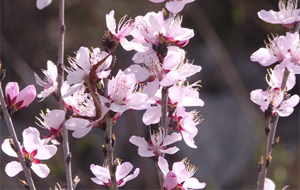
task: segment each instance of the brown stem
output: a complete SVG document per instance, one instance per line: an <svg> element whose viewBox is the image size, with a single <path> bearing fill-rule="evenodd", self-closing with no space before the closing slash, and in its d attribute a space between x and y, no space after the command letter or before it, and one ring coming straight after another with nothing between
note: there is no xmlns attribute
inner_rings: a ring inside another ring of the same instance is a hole
<svg viewBox="0 0 300 190"><path fill-rule="evenodd" d="M64 72L63 68L64 62L63 57L64 59L64 43L65 33L66 29L64 21L64 8L65 2L64 0L60 0L59 5L59 21L60 25L59 27L60 33L60 37L58 49L58 58L57 62L58 74L57 82L58 80L58 91L60 91L56 94L58 95L57 100L58 100L59 108L63 110L64 108L63 100L61 95L60 92L61 87L64 81ZM68 132L68 131L64 125L63 128L63 136L62 145L64 160L66 178L66 182L67 190L73 190L72 172L71 169L71 155L69 147Z"/></svg>
<svg viewBox="0 0 300 190"><path fill-rule="evenodd" d="M266 176L268 168L271 162L271 156L273 148L272 146L274 142L275 135L278 122L279 118L279 115L277 114L273 114L270 119L267 120L268 124L266 131L267 138L266 143L265 153L264 162L262 165L262 168L259 174L259 177L257 186L257 190L263 190ZM288 68L285 68L283 77L281 85L281 93L285 93L286 84L290 73L287 69Z"/></svg>
<svg viewBox="0 0 300 190"><path fill-rule="evenodd" d="M23 169L25 175L26 181L28 185L30 190L34 190L36 189L31 175L31 170L27 166L21 150L22 149L17 138L17 137L12 121L7 109L6 103L4 97L2 87L2 82L0 82L0 98L3 116L6 123L11 137L15 146L17 155Z"/></svg>

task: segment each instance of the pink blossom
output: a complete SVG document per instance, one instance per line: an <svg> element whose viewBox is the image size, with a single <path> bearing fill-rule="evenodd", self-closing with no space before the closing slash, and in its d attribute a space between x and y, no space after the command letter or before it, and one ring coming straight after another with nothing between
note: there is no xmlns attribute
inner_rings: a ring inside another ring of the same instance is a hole
<svg viewBox="0 0 300 190"><path fill-rule="evenodd" d="M285 26L289 25L293 25L296 23L294 22L300 21L300 10L298 9L297 8L298 0L279 0L279 5L278 3L279 9L279 11L278 12L271 10L270 11L262 10L258 12L258 17L264 21L273 24L280 24Z"/></svg>
<svg viewBox="0 0 300 190"><path fill-rule="evenodd" d="M157 13L151 12L148 13L144 16L137 16L135 19L135 30L130 34L134 37L133 42L138 42L142 44L146 48L141 48L140 51L136 49L138 52L145 52L145 50L152 49L153 45L157 47L159 46L159 43L163 43L169 46L174 45L180 47L182 47L188 44L190 38L194 37L194 31L191 29L181 27L182 17L176 16L171 17L165 20L162 11Z"/></svg>
<svg viewBox="0 0 300 190"><path fill-rule="evenodd" d="M148 98L147 94L141 93L136 88L136 79L134 74L125 74L120 69L116 76L111 79L113 80L109 80L108 85L108 93L109 97L108 98L111 102L110 108L112 111L121 113L130 108L132 109L139 110L147 109L149 107L149 103L147 102Z"/></svg>
<svg viewBox="0 0 300 190"><path fill-rule="evenodd" d="M271 88L280 88L281 86L282 81L284 72L284 67L282 70L279 65L276 65L274 68L274 70L270 69L268 71L269 75L269 79L267 79L267 82ZM286 87L287 91L288 91L294 87L296 83L296 78L294 74L292 73L290 73L288 77Z"/></svg>
<svg viewBox="0 0 300 190"><path fill-rule="evenodd" d="M41 10L49 5L52 1L53 0L37 0L36 3L37 8Z"/></svg>
<svg viewBox="0 0 300 190"><path fill-rule="evenodd" d="M169 88L169 95L168 106L174 108L175 111L177 106L183 107L184 106L190 107L191 106L204 106L204 104L203 100L199 98L199 92L195 88L199 87L199 83L193 83L195 84L188 85L186 86L182 84L174 85L173 86ZM161 115L161 109L160 105L161 99L161 89L159 89L156 93L154 97L150 99L156 102L158 106L154 106L147 109L143 116L143 122L147 125L158 123L160 119Z"/></svg>
<svg viewBox="0 0 300 190"><path fill-rule="evenodd" d="M166 7L170 12L174 13L178 13L178 12L182 11L183 7L184 9L185 4L190 3L196 1L194 0L167 0ZM148 0L155 3L160 3L166 1L164 0Z"/></svg>
<svg viewBox="0 0 300 190"><path fill-rule="evenodd" d="M64 123L66 128L73 131L72 136L76 138L81 138L91 131L93 127L97 126L101 123L103 118L109 110L110 109L105 106L105 103L109 103L107 99L101 96L99 96L99 98L101 102L101 107L102 113L100 118L96 120L93 119L96 115L96 110L95 105L93 99L90 94L91 93L84 93L85 89L81 88L76 91L71 95L68 96L66 95L69 91L70 86L66 82L62 84L61 92L65 106L68 110L70 110L74 112L74 114L78 116L78 118L73 117L69 119Z"/></svg>
<svg viewBox="0 0 300 190"><path fill-rule="evenodd" d="M199 113L195 110L194 110L190 112L186 112L184 107L177 106L176 110L173 116L172 117L172 121L170 121L174 124L169 128L174 129L180 131L185 142L189 147L193 148L197 148L197 146L195 144L194 137L197 135L198 131L197 127L195 126L202 122L202 118L201 120L200 117Z"/></svg>
<svg viewBox="0 0 300 190"><path fill-rule="evenodd" d="M88 79L89 74L93 65L95 65L100 61L104 59L108 54L108 53L104 51L100 51L100 49L98 48L94 48L91 52L88 48L84 47L80 47L80 48L77 53L75 58L70 58L69 61L70 67L65 69L68 74L67 77L67 82L70 86L64 96L67 96L72 94L76 91L81 88L85 88L87 84L85 83ZM112 58L110 55L96 70L96 74L99 79L107 78L109 75L111 70L109 68L111 65Z"/></svg>
<svg viewBox="0 0 300 190"><path fill-rule="evenodd" d="M58 82L57 83L57 78L58 74L56 65L51 61L49 60L47 63L47 70L42 70L45 76L44 80L42 80L35 72L34 74L37 84L43 87L44 90L37 95L38 98L42 98L42 100L41 101L57 90Z"/></svg>
<svg viewBox="0 0 300 190"><path fill-rule="evenodd" d="M197 168L187 162L186 158L179 162L177 162L173 163L172 169L170 172L168 163L166 159L160 156L158 159L158 164L161 170L165 177L163 184L164 189L168 190L172 190L176 187L178 188L182 188L186 190L191 188L192 189L201 189L205 188L206 184L207 183L201 182L199 182L196 178L192 177L197 170Z"/></svg>
<svg viewBox="0 0 300 190"><path fill-rule="evenodd" d="M46 138L50 138L53 144L59 144L60 139L59 138L57 143L56 139L61 137L62 129L62 123L64 122L65 118L65 111L56 109L50 111L48 108L46 111L46 113L42 112L40 113L41 119L37 117L36 117L40 124L37 123L40 127L45 128L51 132L51 134L47 136L44 137Z"/></svg>
<svg viewBox="0 0 300 190"><path fill-rule="evenodd" d="M299 35L296 31L296 33L291 33L287 32L285 36L275 36L273 40L269 38L269 44L266 44L266 48L261 48L252 54L250 58L252 62L258 62L263 66L269 66L278 61L279 63L286 62L286 61L291 62L291 58L295 54L290 52L294 52L295 49L296 51L299 45ZM300 55L296 55L294 56L298 56Z"/></svg>
<svg viewBox="0 0 300 190"><path fill-rule="evenodd" d="M159 130L151 134L149 141L147 142L144 138L135 136L131 136L129 140L134 145L138 146L138 154L143 157L151 157L157 155L157 156L163 153L170 154L174 154L180 150L176 146L169 148L165 147L167 146L182 139L181 135L178 133L174 132L170 135L165 135L164 129L163 128L159 128Z"/></svg>
<svg viewBox="0 0 300 190"><path fill-rule="evenodd" d="M47 145L43 144L44 141L40 139L39 135L40 135L39 131L36 128L30 127L23 131L22 136L23 134L23 141L22 152L26 163L38 176L42 178L46 178L49 174L50 170L46 164L42 164L40 160L46 160L50 158L56 154L57 149L55 145ZM21 164L17 161L12 161L6 165L5 170L6 174L10 177L13 177L23 170ZM5 139L1 147L4 153L8 155L13 157L17 157L17 153L13 150L9 139Z"/></svg>
<svg viewBox="0 0 300 190"><path fill-rule="evenodd" d="M126 16L122 17L119 22L117 26L116 23L114 16L114 10L113 10L108 14L106 14L106 21L107 27L111 33L115 38L122 46L126 51L132 50L132 46L130 42L125 38L126 36L130 35L130 34L134 28L133 21L134 20L130 19L125 22Z"/></svg>
<svg viewBox="0 0 300 190"><path fill-rule="evenodd" d="M286 117L292 114L295 106L299 103L299 97L298 95L294 95L290 97L287 95L283 95L279 88L269 88L268 90L264 91L262 91L262 89L253 90L250 94L250 99L256 104L260 106L260 109L264 112L267 110L271 102L272 108L272 112L273 114L277 113L278 115L282 117Z"/></svg>
<svg viewBox="0 0 300 190"><path fill-rule="evenodd" d="M116 179L118 187L121 187L125 185L126 183L127 182L137 177L140 171L139 167L135 169L133 173L133 174L128 175L131 171L133 169L133 165L131 163L127 162L125 162L121 164L119 159L117 159L115 160L116 170ZM91 164L90 168L92 172L96 177L90 179L93 181L93 182L99 185L106 185L109 187L111 186L111 182L109 170L107 161L105 159L103 166L103 167L98 165L92 164Z"/></svg>
<svg viewBox="0 0 300 190"><path fill-rule="evenodd" d="M36 90L34 86L33 85L29 85L19 92L19 86L17 82L8 82L6 86L5 91L7 99L7 107L11 107L13 106L15 111L19 109L22 109L28 107L36 97Z"/></svg>

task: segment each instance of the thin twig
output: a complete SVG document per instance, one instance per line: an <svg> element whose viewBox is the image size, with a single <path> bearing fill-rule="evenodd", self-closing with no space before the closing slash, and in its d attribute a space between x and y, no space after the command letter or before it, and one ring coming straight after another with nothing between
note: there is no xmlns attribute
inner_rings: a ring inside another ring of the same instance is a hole
<svg viewBox="0 0 300 190"><path fill-rule="evenodd" d="M116 170L116 167L114 163L114 158L113 153L116 142L116 140L114 136L112 131L113 123L113 112L109 111L106 115L104 119L105 119L105 131L104 129L105 137L105 152L106 160L108 164L109 168L111 183L110 189L113 190L117 190L118 188L115 174ZM108 89L107 87L108 83L108 79L104 79L104 96L107 97L108 97Z"/></svg>
<svg viewBox="0 0 300 190"><path fill-rule="evenodd" d="M2 110L5 122L6 122L10 135L13 140L14 146L15 144L16 151L19 161L20 162L24 172L27 184L28 184L30 190L34 190L36 189L31 175L31 171L26 164L21 149L22 151L22 149L17 138L17 137L12 121L7 109L6 102L5 103L2 87L2 82L0 82L0 98Z"/></svg>
<svg viewBox="0 0 300 190"><path fill-rule="evenodd" d="M113 122L113 116L112 116L109 114L108 113L105 117L105 121L106 125L105 130L105 142L106 154L106 158L109 168L111 183L110 189L113 190L117 190L118 188L115 174L116 170L116 166L114 163L114 158L113 154L115 143L115 139L112 132Z"/></svg>
<svg viewBox="0 0 300 190"><path fill-rule="evenodd" d="M162 87L161 96L161 118L160 123L161 127L165 130L165 133L163 134L167 135L169 131L168 118L168 96L169 92L168 91L169 87ZM161 189L163 190L164 175L159 167L157 162L155 163L159 179ZM162 157L164 157L164 154L161 154Z"/></svg>
<svg viewBox="0 0 300 190"><path fill-rule="evenodd" d="M270 119L268 121L267 135L265 153L264 162L262 166L262 170L260 171L259 176L257 187L257 190L262 190L264 189L264 185L267 172L267 170L271 162L271 156L273 148L272 146L274 142L275 135L278 121L279 119L279 115L277 114L273 115L272 115ZM287 68L285 68L282 80L281 87L281 93L285 93L286 84L287 84L288 77L290 73Z"/></svg>
<svg viewBox="0 0 300 190"><path fill-rule="evenodd" d="M65 29L66 31L64 20L64 8L65 2L64 0L60 0L59 5L59 19L60 27L59 25L60 32L60 36L58 56L57 66L58 70L58 85L59 95L58 99L59 109L64 109L63 101L61 96L60 93L60 89L64 81L64 72L63 68L64 62L63 60L64 56L64 47ZM73 184L71 168L71 154L69 148L68 131L64 125L63 128L63 135L62 146L64 158L65 171L66 177L66 182L67 190L73 190Z"/></svg>

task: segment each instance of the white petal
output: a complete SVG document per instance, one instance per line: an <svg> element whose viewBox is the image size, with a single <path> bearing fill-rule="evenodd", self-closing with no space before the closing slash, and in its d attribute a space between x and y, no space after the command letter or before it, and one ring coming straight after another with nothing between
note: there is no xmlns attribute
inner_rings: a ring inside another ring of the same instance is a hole
<svg viewBox="0 0 300 190"><path fill-rule="evenodd" d="M22 134L23 136L23 144L25 148L26 151L31 152L36 149L37 149L41 142L39 135L40 135L39 131L35 128L33 127L29 127L24 130Z"/></svg>
<svg viewBox="0 0 300 190"><path fill-rule="evenodd" d="M125 162L121 164L122 165L117 166L116 173L116 180L118 181L122 179L128 175L133 168L133 165L132 164L128 162Z"/></svg>
<svg viewBox="0 0 300 190"><path fill-rule="evenodd" d="M82 138L83 137L92 130L92 127L86 127L88 128L80 129L79 129L73 132L72 135L73 137L78 138Z"/></svg>
<svg viewBox="0 0 300 190"><path fill-rule="evenodd" d="M92 164L90 165L90 169L92 172L97 178L99 180L102 182L107 183L110 181L110 174L108 170L108 169L98 165ZM96 184L101 183L95 179L95 181L92 179ZM95 182L96 181L98 182Z"/></svg>
<svg viewBox="0 0 300 190"><path fill-rule="evenodd" d="M175 174L176 174L178 183L181 183L190 177L190 175L185 166L183 162L179 161L181 162L177 162L173 163L172 170Z"/></svg>
<svg viewBox="0 0 300 190"><path fill-rule="evenodd" d="M55 110L51 110L48 116L45 120L46 124L47 122L48 127L49 127L53 128L58 129L64 120L65 118L65 112L64 110L60 110L54 109Z"/></svg>
<svg viewBox="0 0 300 190"><path fill-rule="evenodd" d="M46 178L50 172L50 171L49 167L45 164L32 164L31 168L36 174L37 175L41 178Z"/></svg>
<svg viewBox="0 0 300 190"><path fill-rule="evenodd" d="M37 8L41 10L49 5L52 1L53 0L37 0L36 4Z"/></svg>
<svg viewBox="0 0 300 190"><path fill-rule="evenodd" d="M274 182L271 180L267 178L265 178L264 190L275 190L275 186L276 187Z"/></svg>
<svg viewBox="0 0 300 190"><path fill-rule="evenodd" d="M202 182L202 183L197 180L199 179L193 178L189 178L191 179L187 179L184 183L183 186L184 188L197 189L202 189L206 187L206 183Z"/></svg>
<svg viewBox="0 0 300 190"><path fill-rule="evenodd" d="M148 143L145 139L145 138L140 137L136 136L131 136L129 140L129 142L130 142L135 145L139 147L148 147Z"/></svg>
<svg viewBox="0 0 300 190"><path fill-rule="evenodd" d="M124 178L122 182L119 186L120 187L124 186L126 183L127 182L137 177L140 171L140 169L138 168L136 168L133 174L129 175L128 176Z"/></svg>
<svg viewBox="0 0 300 190"><path fill-rule="evenodd" d="M49 159L56 154L57 151L57 147L54 145L42 145L44 146L39 146L38 149L38 151L35 157L36 158L41 160L45 160Z"/></svg>
<svg viewBox="0 0 300 190"><path fill-rule="evenodd" d="M166 150L160 150L160 152L168 154L174 154L180 150L178 147L174 146L174 147L167 148Z"/></svg>
<svg viewBox="0 0 300 190"><path fill-rule="evenodd" d="M161 113L161 107L157 106L156 107L152 107L147 110L146 111L144 114L142 119L145 125L148 125L158 123L160 121Z"/></svg>
<svg viewBox="0 0 300 190"><path fill-rule="evenodd" d="M163 146L166 146L178 141L181 141L182 139L182 137L180 133L173 132L171 135L167 135L164 139L163 144Z"/></svg>
<svg viewBox="0 0 300 190"><path fill-rule="evenodd" d="M260 49L253 53L250 57L251 61L255 62L259 62L262 66L269 66L277 61L277 59L268 49L264 48L260 48Z"/></svg>
<svg viewBox="0 0 300 190"><path fill-rule="evenodd" d="M10 162L6 165L5 170L6 174L10 177L12 177L16 176L19 172L23 170L23 169L20 163L16 161L11 161L13 162Z"/></svg>
<svg viewBox="0 0 300 190"><path fill-rule="evenodd" d="M135 76L137 81L145 81L150 75L149 71L146 69L142 67L137 64L134 64L130 66L126 69L125 69L124 73L126 74L133 73Z"/></svg>
<svg viewBox="0 0 300 190"><path fill-rule="evenodd" d="M1 148L3 151L5 153L9 156L13 157L17 157L17 155L15 151L11 148L9 141L9 139L5 139L1 146Z"/></svg>
<svg viewBox="0 0 300 190"><path fill-rule="evenodd" d="M166 175L169 171L168 167L169 169L169 167L168 163L166 159L160 156L159 156L158 160L158 164L161 170L165 177Z"/></svg>

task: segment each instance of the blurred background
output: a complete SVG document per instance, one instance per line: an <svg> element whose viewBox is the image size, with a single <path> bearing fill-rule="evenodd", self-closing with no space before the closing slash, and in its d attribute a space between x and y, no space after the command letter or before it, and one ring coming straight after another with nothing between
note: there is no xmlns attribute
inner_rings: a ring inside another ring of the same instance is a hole
<svg viewBox="0 0 300 190"><path fill-rule="evenodd" d="M262 9L278 11L278 0L198 0L193 3L187 4L182 12L183 18L182 26L194 29L195 36L185 48L188 60L194 60L194 64L202 66L202 71L189 79L191 83L201 79L202 87L199 94L205 103L204 107L200 109L204 121L198 126L199 132L195 139L198 149L189 148L184 142L175 143L181 150L173 156L167 156L170 165L186 157L199 169L194 175L199 181L208 183L206 189L256 189L256 183L258 178L257 165L260 155L264 153L265 141L264 129L265 125L264 116L259 107L250 101L250 92L255 89L266 89L267 85L265 81L266 69L257 63L251 62L249 57L254 51L263 46L268 34L286 34L282 26L269 24L260 20L257 16L257 12ZM3 85L10 81L18 81L21 89L30 84L35 84L38 92L42 90L35 82L33 72L42 77L41 69L46 69L47 60L57 61L59 33L58 10L58 0L54 0L48 7L41 11L36 8L36 1L6 0L1 0L1 60L8 73ZM165 3L155 4L145 0L68 0L65 6L65 22L66 26L65 47L65 60L67 64L67 56L75 56L74 51L78 50L80 46L91 47L101 47L102 36L106 28L105 17L111 10L115 10L115 17L117 21L126 14L133 18L151 11L157 12L164 7ZM113 128L117 141L115 156L131 163L136 167L142 168L137 178L127 183L122 189L159 189L159 185L155 166L151 159L138 156L137 147L129 143L130 135L148 136L148 128L142 124L141 119L143 112L133 111L126 111ZM280 118L277 130L276 136L280 136L280 143L274 150L272 154L272 163L267 176L274 181L278 189L282 189L285 185L289 185L289 189L300 189L299 182L299 105L289 118ZM72 157L73 176L78 175L81 179L76 189L108 189L93 183L90 179L93 175L89 168L91 163L102 165L104 158L100 147L104 142L103 132L95 128L88 135L81 139L74 139L69 132ZM58 108L54 98L50 97L39 103L37 98L27 109L18 111L12 118L20 140L22 131L29 126L37 127L35 116L39 116L40 110ZM54 186L57 182L63 186L65 180L61 146L57 148L59 152L50 160L44 162L52 169L47 179L41 179L33 174L37 189L47 189ZM0 189L23 189L17 179L25 179L22 173L11 179L4 172L5 165L14 159L1 152L0 167ZM116 53L117 61L113 73L126 68L132 63L133 52L127 52L119 47ZM0 128L1 142L10 135L2 118ZM299 77L297 76L298 83L291 92L291 94L299 93ZM41 129L41 134L45 135L49 133Z"/></svg>

